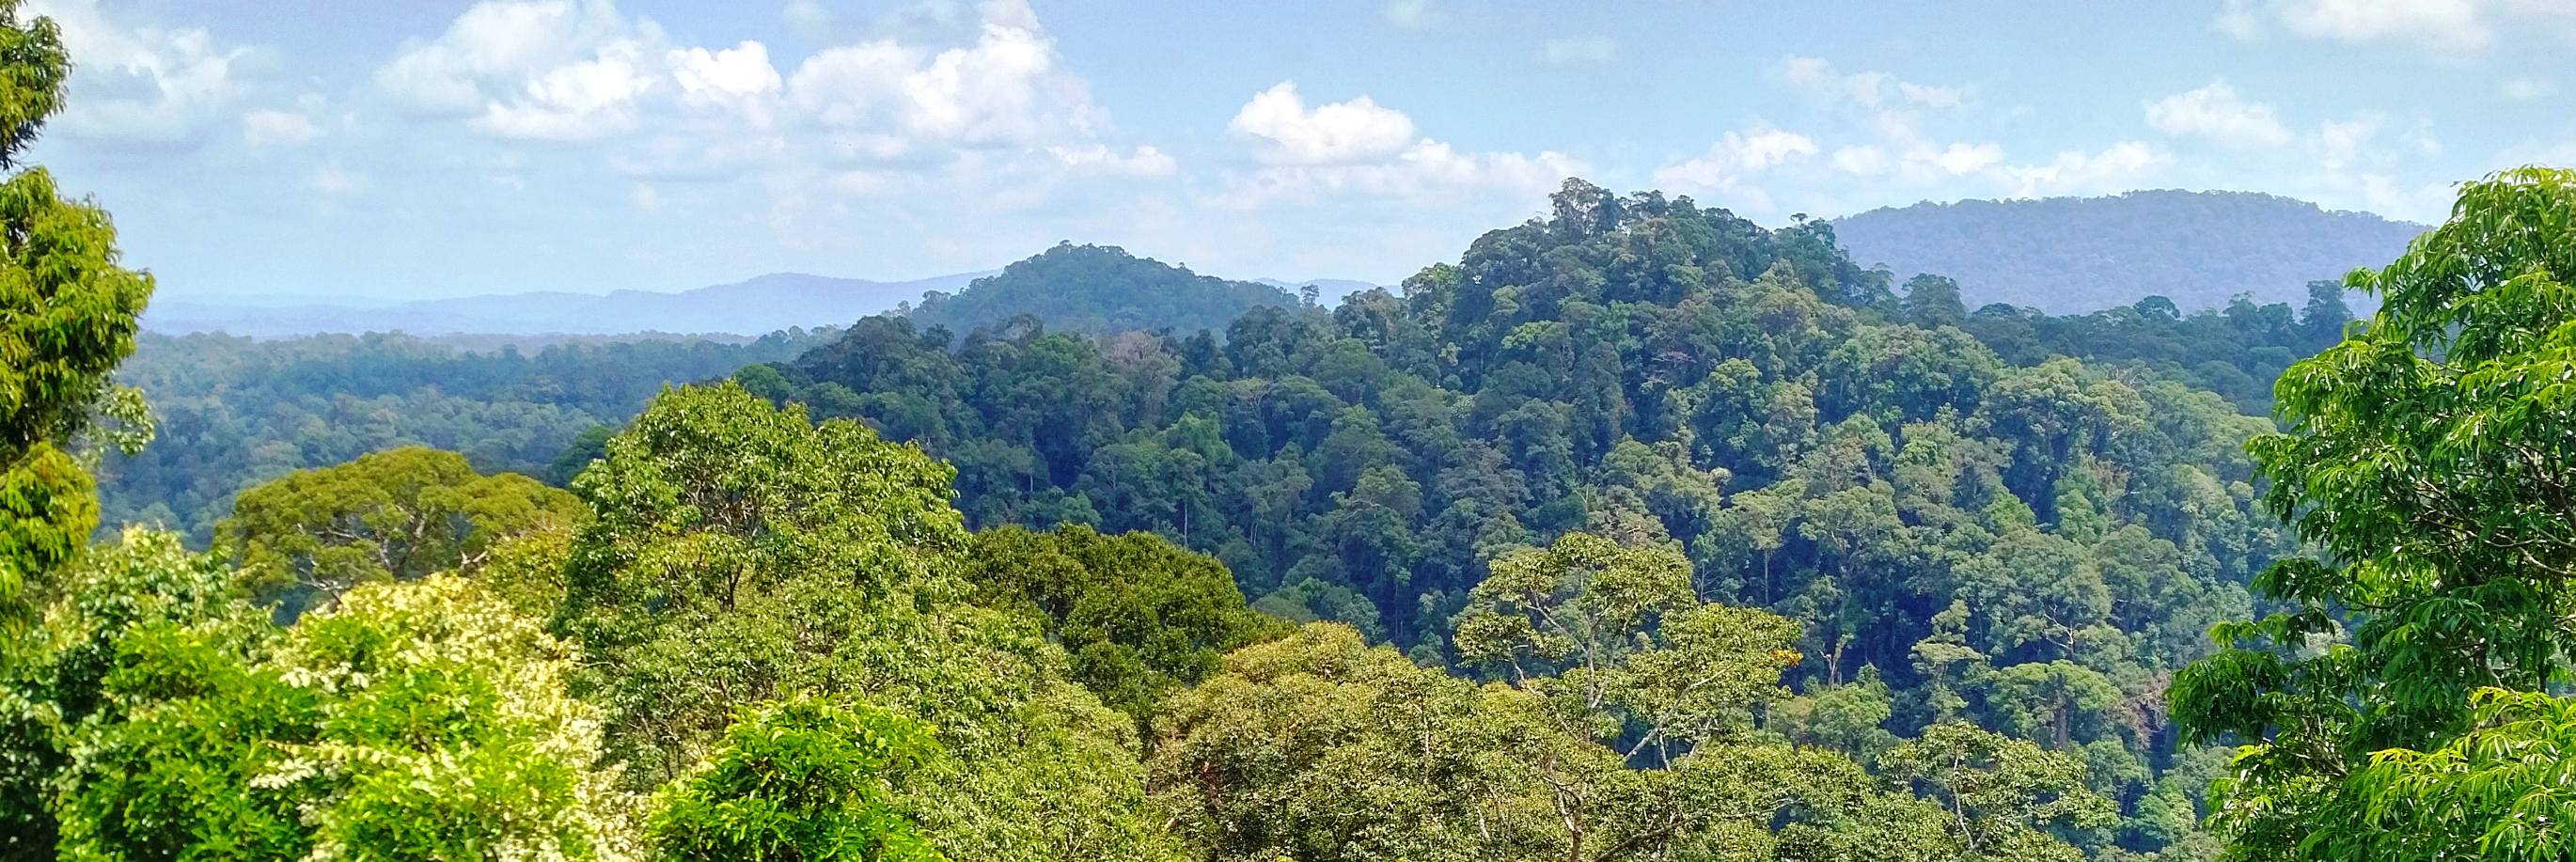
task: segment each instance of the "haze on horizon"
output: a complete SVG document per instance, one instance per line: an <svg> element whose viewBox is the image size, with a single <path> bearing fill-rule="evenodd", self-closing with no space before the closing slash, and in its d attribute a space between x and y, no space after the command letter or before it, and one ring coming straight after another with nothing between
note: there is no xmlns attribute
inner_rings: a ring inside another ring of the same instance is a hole
<svg viewBox="0 0 2576 862"><path fill-rule="evenodd" d="M890 281L993 268L1061 241L1111 244L1223 277L1346 278L1390 284L1493 227L1536 214L1562 178L1686 195L1772 225L1924 200L2102 194L2146 188L2255 190L2420 222L2439 221L2456 182L2517 164L2576 164L2576 111L2552 56L2576 46L2576 5L2505 0L2206 0L2164 4L1972 3L1892 10L1870 3L1616 2L1594 4L1389 0L1214 7L1172 2L793 2L739 5L561 0L355 4L285 0L250 6L201 0L39 0L28 11L58 19L77 63L70 105L32 157L116 213L128 264L154 270L165 298L261 291L395 300L534 290L683 289L785 270Z"/></svg>

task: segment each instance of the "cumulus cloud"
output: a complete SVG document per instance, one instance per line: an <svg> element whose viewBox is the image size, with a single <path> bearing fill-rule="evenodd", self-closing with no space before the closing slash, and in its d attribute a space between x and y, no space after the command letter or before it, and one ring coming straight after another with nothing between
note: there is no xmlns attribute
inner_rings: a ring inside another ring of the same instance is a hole
<svg viewBox="0 0 2576 862"><path fill-rule="evenodd" d="M590 140L631 131L637 123L637 102L668 74L667 46L657 25L625 19L608 0L488 0L468 9L435 41L410 46L375 74L376 85L408 109L430 115L472 115L475 127L503 137L560 140Z"/></svg>
<svg viewBox="0 0 2576 862"><path fill-rule="evenodd" d="M1607 65L1618 61L1621 46L1613 37L1598 35L1594 36L1551 39L1543 42L1538 58L1546 64L1556 66Z"/></svg>
<svg viewBox="0 0 2576 862"><path fill-rule="evenodd" d="M1758 125L1744 132L1731 132L1713 144L1705 155L1659 168L1653 174L1655 181L1662 186L1700 190L1732 190L1740 188L1745 179L1782 163L1814 156L1821 152L1819 145L1808 136L1763 125Z"/></svg>
<svg viewBox="0 0 2576 862"><path fill-rule="evenodd" d="M1367 96L1309 107L1293 82L1283 82L1253 96L1227 125L1230 133L1254 143L1256 159L1266 167L1249 178L1239 178L1230 199L1238 205L1316 193L1354 192L1387 197L1413 196L1444 188L1470 187L1537 191L1582 171L1582 164L1560 153L1460 153L1447 144L1426 137L1416 138L1414 122L1402 112L1378 105Z"/></svg>
<svg viewBox="0 0 2576 862"><path fill-rule="evenodd" d="M2236 148L2271 148L2289 144L2295 137L2279 120L2273 106L2244 100L2229 84L2219 81L2198 89L2145 103L2145 115L2149 126L2164 134L2177 137L2200 137Z"/></svg>
<svg viewBox="0 0 2576 862"><path fill-rule="evenodd" d="M2031 197L2043 195L2098 194L2132 187L2142 173L2172 162L2171 157L2144 142L2119 142L2099 152L2068 151L2060 153L2048 164L2002 168L2001 173L2015 186L2012 197Z"/></svg>
<svg viewBox="0 0 2576 862"><path fill-rule="evenodd" d="M1061 69L1051 40L1023 0L998 0L982 5L978 41L972 46L933 51L884 40L827 49L808 59L786 82L788 101L826 126L846 132L861 148L883 154L901 154L921 145L975 146L1032 145L1060 136L1087 137L1105 122L1080 79Z"/></svg>
<svg viewBox="0 0 2576 862"><path fill-rule="evenodd" d="M1289 165L1334 165L1376 161L1400 153L1413 143L1414 125L1406 114L1379 106L1365 94L1344 102L1307 107L1294 82L1283 82L1251 98L1228 123L1228 132L1260 142L1259 157L1267 163Z"/></svg>
<svg viewBox="0 0 2576 862"><path fill-rule="evenodd" d="M28 14L52 17L60 27L66 48L78 61L70 81L71 99L57 126L71 135L101 140L143 143L171 143L185 140L230 115L227 109L248 92L235 67L251 50L240 46L220 46L205 28L173 29L115 21L101 11L94 0L38 0L29 4Z"/></svg>

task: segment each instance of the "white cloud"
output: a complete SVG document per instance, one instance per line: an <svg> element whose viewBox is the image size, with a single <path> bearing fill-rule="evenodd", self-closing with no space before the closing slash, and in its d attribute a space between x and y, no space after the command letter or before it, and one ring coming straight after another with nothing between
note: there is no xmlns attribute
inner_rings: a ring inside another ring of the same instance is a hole
<svg viewBox="0 0 2576 862"><path fill-rule="evenodd" d="M1048 151L1065 167L1097 173L1152 179L1168 178L1178 173L1178 164L1172 157L1151 146L1141 146L1123 153L1100 143L1083 146L1051 146Z"/></svg>
<svg viewBox="0 0 2576 862"><path fill-rule="evenodd" d="M1538 193L1585 169L1580 162L1558 153L1459 153L1450 145L1425 137L1416 139L1414 122L1402 112L1378 105L1365 95L1309 108L1293 82L1283 82L1252 97L1228 124L1229 133L1255 142L1255 156L1265 167L1248 178L1237 178L1226 201L1235 205L1253 205L1276 199L1351 192L1383 197L1412 197L1447 189L1472 188L1510 190L1517 193Z"/></svg>
<svg viewBox="0 0 2576 862"><path fill-rule="evenodd" d="M2149 126L2167 135L2178 137L2204 137L2224 145L2241 148L2271 148L2289 144L2295 136L2281 124L2272 106L2243 100L2230 85L2220 81L2201 88L2144 104L2145 116Z"/></svg>
<svg viewBox="0 0 2576 862"><path fill-rule="evenodd" d="M1964 103L1965 88L1934 86L1902 81L1887 73L1872 71L1844 75L1831 62L1822 58L1791 55L1771 63L1769 73L1828 105L1847 99L1867 108L1876 109L1901 103L1939 109L1958 108Z"/></svg>
<svg viewBox="0 0 2576 862"><path fill-rule="evenodd" d="M637 101L668 74L663 37L657 25L624 19L609 0L487 0L468 9L436 41L411 45L375 74L376 85L409 110L436 115L475 115L474 127L502 137L587 141L630 131L637 125Z"/></svg>
<svg viewBox="0 0 2576 862"><path fill-rule="evenodd" d="M250 52L246 47L219 47L205 28L175 30L113 21L99 9L95 0L35 0L25 12L53 18L60 27L66 50L77 60L71 77L69 105L58 126L74 136L129 142L170 143L186 139L230 114L225 108L245 94L245 85L235 77L234 64Z"/></svg>
<svg viewBox="0 0 2576 862"><path fill-rule="evenodd" d="M2213 29L2241 39L2257 40L2279 30L2301 37L2359 44L2381 43L2419 46L2444 53L2475 53L2502 38L2529 32L2567 32L2567 25L2576 22L2576 6L2560 0L2227 0L2212 24Z"/></svg>
<svg viewBox="0 0 2576 862"><path fill-rule="evenodd" d="M322 130L305 114L274 110L257 110L245 114L243 120L245 141L255 145L276 144L295 144L309 141L322 135Z"/></svg>
<svg viewBox="0 0 2576 862"><path fill-rule="evenodd" d="M1595 36L1551 39L1544 42L1539 53L1540 60L1548 65L1561 66L1590 65L1607 65L1618 61L1621 46L1613 37L1597 35Z"/></svg>
<svg viewBox="0 0 2576 862"><path fill-rule="evenodd" d="M1383 15L1391 24L1404 29L1428 29L1436 27L1446 22L1448 16L1433 6L1432 0L1391 0L1385 8Z"/></svg>
<svg viewBox="0 0 2576 862"><path fill-rule="evenodd" d="M1779 165L1816 156L1822 149L1811 137L1760 124L1744 132L1731 132L1713 144L1706 155L1661 167L1652 174L1658 186L1692 191L1726 193L1739 198L1744 205L1759 209L1769 209L1769 197L1748 183L1752 177Z"/></svg>
<svg viewBox="0 0 2576 862"><path fill-rule="evenodd" d="M1251 98L1228 124L1228 132L1260 141L1259 157L1267 163L1285 165L1323 165L1350 164L1379 160L1405 151L1413 142L1414 124L1404 113L1381 107L1364 95L1346 101L1307 108L1294 82L1283 82Z"/></svg>
<svg viewBox="0 0 2576 862"><path fill-rule="evenodd" d="M2030 197L2044 195L2097 194L2135 187L2141 174L2172 162L2171 157L2146 143L2133 141L2117 143L2098 153L2075 151L2061 152L2047 165L2004 167L2000 172L2015 187L2012 197Z"/></svg>
<svg viewBox="0 0 2576 862"><path fill-rule="evenodd" d="M719 97L750 96L775 92L781 89L784 80L770 62L766 47L759 42L746 40L733 48L712 52L702 48L690 48L673 53L674 75L683 92L692 96Z"/></svg>
<svg viewBox="0 0 2576 862"><path fill-rule="evenodd" d="M903 154L923 145L975 146L1034 145L1054 137L1087 137L1105 122L1090 101L1085 83L1059 68L1052 41L1023 0L998 0L981 5L980 36L973 46L934 52L885 40L828 49L809 58L786 82L788 101L861 149L883 155Z"/></svg>

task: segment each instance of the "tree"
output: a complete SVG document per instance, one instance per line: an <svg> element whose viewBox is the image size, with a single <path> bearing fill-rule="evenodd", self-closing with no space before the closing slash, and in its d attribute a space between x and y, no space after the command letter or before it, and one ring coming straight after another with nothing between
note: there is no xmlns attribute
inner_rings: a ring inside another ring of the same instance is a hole
<svg viewBox="0 0 2576 862"><path fill-rule="evenodd" d="M224 632L229 639L261 643L269 635L267 617L240 600L232 571L210 555L187 553L175 536L130 527L117 541L93 547L51 581L42 625L0 643L7 661L0 661L0 860L52 862L59 833L54 803L56 778L71 761L73 736L87 726L119 720L121 714L107 698L111 675L121 667L121 652L135 632L173 626Z"/></svg>
<svg viewBox="0 0 2576 862"><path fill-rule="evenodd" d="M634 840L612 774L592 771L599 754L600 710L564 694L564 677L578 653L464 579L434 578L353 589L338 606L282 631L240 625L238 613L184 622L165 618L146 622L119 635L97 714L66 730L71 761L55 780L62 855L72 859L269 858L447 859L552 857L581 860L631 858ZM193 566L164 551L139 563Z"/></svg>
<svg viewBox="0 0 2576 862"><path fill-rule="evenodd" d="M119 427L149 434L140 395L113 385L107 375L132 350L138 317L153 288L152 278L117 266L116 234L104 209L61 197L48 171L26 167L0 181L0 480L0 630L13 631L27 623L34 607L26 595L28 583L72 559L98 522L94 481L71 452L83 433L102 428L109 442L139 447L141 437L115 434ZM51 115L60 110L69 62L55 24L45 17L22 18L18 0L0 0L0 169L21 168L21 157Z"/></svg>
<svg viewBox="0 0 2576 862"><path fill-rule="evenodd" d="M2404 778L2473 739L2493 747L2515 732L2480 729L2472 691L2537 693L2565 677L2576 638L2565 609L2576 605L2576 586L2565 576L2576 564L2576 461L2567 434L2576 422L2576 223L2576 173L2526 167L2463 185L2449 220L2383 269L2356 271L2346 283L2382 295L2382 309L2348 340L2294 367L2278 385L2287 431L2248 444L2272 482L2264 502L2327 558L2283 560L2254 582L2257 593L2292 607L2257 622L2221 625L2214 633L2225 648L2177 677L2170 700L2188 739L2242 743L2215 817L2237 858L2304 859L2528 857L2513 839L2482 851L2470 839L2520 828L2495 807L2444 808L2439 817L2461 819L2424 833L2419 816L2457 785ZM2480 793L2513 797L2517 773L2505 771ZM2486 702L2528 713L2537 701L2493 693ZM2374 752L2389 752L2381 769L2368 767ZM2415 857L2378 855L2402 847Z"/></svg>
<svg viewBox="0 0 2576 862"><path fill-rule="evenodd" d="M970 540L948 500L951 470L913 447L882 441L868 427L845 419L811 424L800 404L781 409L729 382L669 389L618 435L573 487L596 513L572 543L556 627L585 645L593 662L578 689L615 709L605 734L626 786L640 791L682 778L722 748L735 705L808 694L841 702L868 701L933 729L941 750L894 793L894 803L945 857L995 860L1158 859L1171 852L1144 799L1135 724L1071 680L1068 656L1045 636L1045 616L978 605L961 571Z"/></svg>
<svg viewBox="0 0 2576 862"><path fill-rule="evenodd" d="M963 574L977 586L981 600L1007 607L1032 607L1050 619L1050 631L1072 657L1072 674L1109 706L1135 717L1141 732L1148 731L1160 701L1200 682L1221 668L1223 653L1284 632L1287 626L1248 609L1231 575L1217 560L1181 549L1148 532L1106 537L1082 525L1067 525L1045 534L1010 525L977 533Z"/></svg>
<svg viewBox="0 0 2576 862"><path fill-rule="evenodd" d="M1173 698L1161 720L1150 783L1197 857L1215 862L1330 862L1391 859L1557 862L1709 858L1964 860L1936 809L1908 795L1883 793L1860 767L1834 752L1759 741L1711 746L1712 753L1669 769L1630 769L1616 752L1562 726L1551 703L1534 693L1498 683L1480 685L1412 664L1390 647L1369 647L1347 626L1315 622L1288 637L1230 653L1225 673Z"/></svg>
<svg viewBox="0 0 2576 862"><path fill-rule="evenodd" d="M799 696L788 700L742 707L713 757L700 770L667 788L656 801L648 836L667 858L692 862L720 860L791 860L795 862L939 862L942 858L897 808L889 783L894 774L922 765L937 748L926 729L908 719L866 704L840 706L818 698Z"/></svg>
<svg viewBox="0 0 2576 862"><path fill-rule="evenodd" d="M437 571L471 574L506 540L535 531L569 529L589 514L577 497L518 474L479 475L460 454L414 446L373 453L339 466L297 472L244 492L235 503L233 515L219 523L216 548L241 566L247 586L262 600L284 599L286 619L317 603L328 605L357 583L417 579Z"/></svg>
<svg viewBox="0 0 2576 862"><path fill-rule="evenodd" d="M2106 825L2116 817L2116 805L2084 787L2085 765L2067 754L2046 751L2032 743L1988 732L1963 722L1928 726L1920 738L1903 742L1879 758L1883 776L1935 801L1948 812L1946 827L1962 841L1970 859L2077 861L2085 857L2073 847L2056 841L2047 831L2053 827L2091 828Z"/></svg>

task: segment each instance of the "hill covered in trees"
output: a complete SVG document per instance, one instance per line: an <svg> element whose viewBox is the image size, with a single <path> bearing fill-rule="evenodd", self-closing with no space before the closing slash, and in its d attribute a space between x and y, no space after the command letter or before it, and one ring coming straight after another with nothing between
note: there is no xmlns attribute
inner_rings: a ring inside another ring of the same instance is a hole
<svg viewBox="0 0 2576 862"><path fill-rule="evenodd" d="M2354 267L2380 265L2396 257L2426 227L2365 213L2322 210L2314 204L2272 195L2235 192L2136 191L2108 197L1997 201L1971 200L1877 209L1832 220L1835 234L1862 266L1886 265L1900 279L1927 272L1953 278L1971 309L1996 302L2064 315L2128 305L2147 295L2166 295L2184 312L2225 307L2237 293L2249 294L2258 303L2301 303L2313 280L2338 280Z"/></svg>
<svg viewBox="0 0 2576 862"><path fill-rule="evenodd" d="M1058 329L1107 335L1130 330L1219 328L1255 306L1294 307L1300 298L1277 286L1254 282L1229 281L1131 255L1118 247L1064 244L1010 265L998 274L979 278L954 295L933 291L908 313L919 329L941 328L961 336L976 329L1002 326L1019 315L1031 315Z"/></svg>
<svg viewBox="0 0 2576 862"><path fill-rule="evenodd" d="M1462 622L1486 613L1504 554L1582 534L1681 554L1694 600L1761 609L1793 622L1795 697L1772 704L1766 728L1873 764L1901 740L1961 719L2084 759L2089 783L2126 818L2079 839L2101 852L2157 851L2184 839L2220 754L2174 741L2159 698L2171 673L2211 651L2207 627L2252 613L2246 583L2294 544L2254 508L2254 466L2241 446L2273 427L2214 394L2152 373L2035 354L2005 359L1969 334L1961 305L1924 281L1902 298L1836 250L1823 224L1768 231L1727 213L1652 194L1618 197L1576 182L1556 197L1553 217L1485 234L1454 264L1431 266L1395 292L1360 293L1335 309L1256 307L1216 333L1125 334L1109 340L1029 326L950 341L895 317L864 319L834 346L736 375L753 392L868 424L951 461L969 524L1092 525L1103 531L1147 530L1224 561L1257 609L1285 619L1339 621L1428 665L1472 668L1485 660Z"/></svg>

